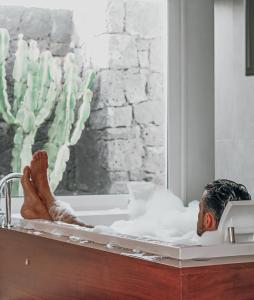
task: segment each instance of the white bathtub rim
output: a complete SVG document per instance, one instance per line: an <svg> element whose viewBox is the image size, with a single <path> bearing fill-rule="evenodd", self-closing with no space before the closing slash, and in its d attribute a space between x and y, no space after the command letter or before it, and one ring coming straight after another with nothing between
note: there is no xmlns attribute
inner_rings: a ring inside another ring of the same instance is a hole
<svg viewBox="0 0 254 300"><path fill-rule="evenodd" d="M225 257L249 256L254 254L254 243L250 243L232 244L226 243L218 245L204 246L193 246L175 245L165 242L148 240L143 238L124 235L119 234L119 235L114 234L93 232L93 230L73 225L55 223L47 221L33 220L25 220L15 219L14 223L24 228L54 234L59 233L59 235L68 236L75 236L80 239L87 240L100 244L106 245L109 244L114 247L114 246L131 250L133 249L161 256L180 260L209 259Z"/></svg>

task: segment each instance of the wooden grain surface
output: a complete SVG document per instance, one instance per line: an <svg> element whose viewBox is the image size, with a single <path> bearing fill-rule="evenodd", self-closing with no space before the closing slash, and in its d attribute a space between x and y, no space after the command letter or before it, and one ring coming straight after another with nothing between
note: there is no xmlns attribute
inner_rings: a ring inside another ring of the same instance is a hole
<svg viewBox="0 0 254 300"><path fill-rule="evenodd" d="M204 267L182 269L181 273L182 281L182 295L183 299L194 300L198 299L207 300L254 300L254 263L242 263L240 264L223 265Z"/></svg>
<svg viewBox="0 0 254 300"><path fill-rule="evenodd" d="M129 257L103 250L95 247L81 246L59 240L45 238L11 230L0 229L0 300L76 300L80 299L97 300L117 299L124 300L130 299L165 300L254 300L254 263L247 263L189 268L179 268Z"/></svg>
<svg viewBox="0 0 254 300"><path fill-rule="evenodd" d="M146 261L86 247L74 245L14 231L0 229L0 300L37 300L41 299L52 300L101 299L99 300L116 299L145 299L149 300L164 299L179 299L180 291L180 284L179 269ZM25 261L30 262L26 265Z"/></svg>

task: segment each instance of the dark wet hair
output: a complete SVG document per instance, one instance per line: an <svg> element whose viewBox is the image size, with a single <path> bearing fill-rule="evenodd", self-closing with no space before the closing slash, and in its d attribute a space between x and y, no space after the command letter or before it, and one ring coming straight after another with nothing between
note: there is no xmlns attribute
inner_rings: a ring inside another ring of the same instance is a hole
<svg viewBox="0 0 254 300"><path fill-rule="evenodd" d="M206 194L204 198L204 207L205 211L212 211L214 214L218 224L220 220L227 203L230 201L251 200L251 197L247 189L244 185L236 183L236 182L224 179L220 179L206 185L205 188Z"/></svg>

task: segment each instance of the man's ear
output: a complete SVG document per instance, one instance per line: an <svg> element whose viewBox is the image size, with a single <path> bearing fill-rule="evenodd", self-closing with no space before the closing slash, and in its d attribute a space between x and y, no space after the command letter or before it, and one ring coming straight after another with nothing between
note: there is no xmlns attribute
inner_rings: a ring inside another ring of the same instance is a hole
<svg viewBox="0 0 254 300"><path fill-rule="evenodd" d="M213 213L209 212L206 212L204 216L203 223L204 229L207 231L212 231L217 229L217 223Z"/></svg>

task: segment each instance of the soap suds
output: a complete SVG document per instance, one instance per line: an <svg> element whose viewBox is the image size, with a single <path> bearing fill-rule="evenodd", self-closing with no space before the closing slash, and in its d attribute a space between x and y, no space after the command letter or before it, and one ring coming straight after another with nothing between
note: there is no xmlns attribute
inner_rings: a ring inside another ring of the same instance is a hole
<svg viewBox="0 0 254 300"><path fill-rule="evenodd" d="M168 190L164 190L152 184L146 183L135 183L129 185L131 200L129 207L130 220L120 220L115 222L107 229L103 226L96 226L95 231L99 232L116 233L127 235L135 236L168 242L175 244L199 244L199 238L196 233L196 229L199 201L192 201L186 208L180 199Z"/></svg>

